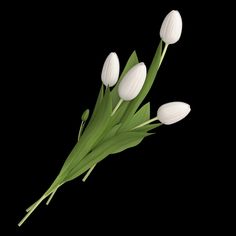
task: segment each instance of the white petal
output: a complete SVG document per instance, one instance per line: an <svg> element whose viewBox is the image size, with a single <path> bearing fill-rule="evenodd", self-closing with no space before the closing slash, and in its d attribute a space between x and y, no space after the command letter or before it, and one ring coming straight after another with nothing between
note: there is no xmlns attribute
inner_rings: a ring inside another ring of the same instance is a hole
<svg viewBox="0 0 236 236"><path fill-rule="evenodd" d="M175 10L172 10L165 18L162 24L160 31L160 36L165 43L168 44L172 44L176 43L179 39L181 35L182 31L182 20L181 16L179 12Z"/></svg>
<svg viewBox="0 0 236 236"><path fill-rule="evenodd" d="M147 72L146 67L144 63L140 63L136 65L129 70L120 83L118 89L118 93L121 99L126 100L124 101L129 101L133 99L138 95L142 88L144 84L146 78L146 74Z"/></svg>
<svg viewBox="0 0 236 236"><path fill-rule="evenodd" d="M190 105L186 103L182 102L169 102L171 103L167 103L159 107L158 111L157 112L157 117L161 123L168 125L175 123L181 120L187 116L191 110Z"/></svg>
<svg viewBox="0 0 236 236"><path fill-rule="evenodd" d="M111 87L115 85L119 77L119 72L120 68L119 61L118 57L116 53L113 52L109 54L104 63L101 76L103 84L106 86L107 86Z"/></svg>

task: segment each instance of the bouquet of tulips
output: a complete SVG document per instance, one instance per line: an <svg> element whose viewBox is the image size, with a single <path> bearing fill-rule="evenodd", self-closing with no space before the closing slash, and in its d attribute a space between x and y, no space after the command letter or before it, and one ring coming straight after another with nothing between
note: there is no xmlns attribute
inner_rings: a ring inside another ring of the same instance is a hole
<svg viewBox="0 0 236 236"><path fill-rule="evenodd" d="M151 88L167 50L169 44L173 44L179 40L182 30L182 20L178 11L172 11L165 17L160 30L160 35L161 39L148 72L144 63L139 61L136 52L133 52L128 61L120 76L119 75L120 69L118 57L116 53L110 53L106 59L101 73L102 85L92 114L89 120L89 110L86 110L81 117L82 120L78 137L78 141L64 163L61 170L56 178L49 188L41 197L41 198L28 208L25 216L18 224L20 227L44 199L48 199L46 204L48 204L58 189L64 184L86 173L83 179L84 182L91 173L97 164L110 155L118 153L137 145L146 137L152 134L148 132L163 124L170 125L184 118L190 111L190 106L183 102L171 102L163 105L158 109L156 117L150 119L150 102L140 106L146 96ZM163 42L165 43L164 49Z"/></svg>

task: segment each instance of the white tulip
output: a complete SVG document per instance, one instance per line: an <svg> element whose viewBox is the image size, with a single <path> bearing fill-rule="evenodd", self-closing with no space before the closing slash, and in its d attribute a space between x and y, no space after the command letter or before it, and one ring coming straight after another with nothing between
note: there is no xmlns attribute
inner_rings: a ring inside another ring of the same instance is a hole
<svg viewBox="0 0 236 236"><path fill-rule="evenodd" d="M167 103L159 107L159 108L157 112L157 119L162 123L168 125L175 123L181 120L187 116L191 110L190 105L186 103L182 102L169 102L171 103Z"/></svg>
<svg viewBox="0 0 236 236"><path fill-rule="evenodd" d="M146 77L147 71L146 67L144 63L139 63L130 69L121 81L118 88L118 93L121 99L125 101L129 101L133 99L138 95L142 88L144 84Z"/></svg>
<svg viewBox="0 0 236 236"><path fill-rule="evenodd" d="M172 44L176 43L179 39L181 35L182 31L182 20L181 16L179 12L175 10L172 10L165 18L161 26L160 32L160 36L163 41L167 44Z"/></svg>
<svg viewBox="0 0 236 236"><path fill-rule="evenodd" d="M109 54L104 63L101 76L102 81L105 86L107 86L111 87L115 85L117 81L119 76L119 72L120 68L119 61L118 57L116 53L113 52Z"/></svg>

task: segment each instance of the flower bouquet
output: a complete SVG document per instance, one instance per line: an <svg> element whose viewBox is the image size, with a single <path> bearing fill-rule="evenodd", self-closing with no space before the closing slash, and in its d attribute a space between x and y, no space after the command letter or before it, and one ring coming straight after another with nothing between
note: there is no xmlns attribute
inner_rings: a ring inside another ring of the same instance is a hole
<svg viewBox="0 0 236 236"><path fill-rule="evenodd" d="M146 137L151 135L150 131L163 124L170 125L184 118L190 111L190 106L183 102L171 102L163 105L158 109L156 117L150 119L150 102L140 106L151 88L167 50L169 44L173 44L179 40L182 30L182 20L178 11L172 11L165 17L160 30L160 35L161 39L148 72L144 63L139 61L136 52L133 52L119 77L120 68L117 53L110 53L106 59L101 73L102 85L91 117L89 119L89 110L86 110L81 117L81 124L78 137L78 141L69 155L56 178L47 191L32 205L26 209L27 213L23 219L19 222L18 226L21 226L43 200L47 199L47 206L58 189L66 183L84 174L83 181L87 179L97 164L110 155L118 153L132 147L136 146ZM163 41L165 44L163 48Z"/></svg>

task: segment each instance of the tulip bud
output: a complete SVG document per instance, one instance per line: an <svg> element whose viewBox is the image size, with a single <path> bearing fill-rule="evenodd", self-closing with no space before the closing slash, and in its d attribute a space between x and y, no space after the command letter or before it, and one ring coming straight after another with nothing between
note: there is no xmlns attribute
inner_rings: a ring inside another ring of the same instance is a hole
<svg viewBox="0 0 236 236"><path fill-rule="evenodd" d="M121 81L118 88L118 93L121 99L125 101L129 101L133 99L138 95L142 88L144 84L146 77L147 72L146 67L144 63L139 63L130 69Z"/></svg>
<svg viewBox="0 0 236 236"><path fill-rule="evenodd" d="M104 63L101 76L102 81L105 86L107 86L111 87L115 85L117 81L119 76L119 72L120 68L119 61L118 57L116 53L113 52L109 54Z"/></svg>
<svg viewBox="0 0 236 236"><path fill-rule="evenodd" d="M160 122L164 124L169 125L177 122L181 120L187 116L191 110L190 105L186 103L182 102L169 102L171 103L167 103L159 107L159 108L157 112L157 117Z"/></svg>
<svg viewBox="0 0 236 236"><path fill-rule="evenodd" d="M181 35L182 29L182 20L181 16L179 12L175 10L172 10L165 18L161 26L160 32L160 36L163 41L167 44L172 44L176 43L179 39Z"/></svg>
<svg viewBox="0 0 236 236"><path fill-rule="evenodd" d="M86 109L83 113L81 117L81 120L84 122L88 119L89 115L89 109Z"/></svg>

